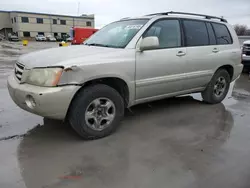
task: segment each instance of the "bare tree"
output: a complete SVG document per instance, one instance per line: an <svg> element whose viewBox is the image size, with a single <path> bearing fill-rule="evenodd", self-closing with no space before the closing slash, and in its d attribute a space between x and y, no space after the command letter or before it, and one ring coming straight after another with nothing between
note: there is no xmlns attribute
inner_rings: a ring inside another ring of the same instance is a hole
<svg viewBox="0 0 250 188"><path fill-rule="evenodd" d="M245 35L250 36L250 29L248 29L245 34Z"/></svg>
<svg viewBox="0 0 250 188"><path fill-rule="evenodd" d="M234 27L235 30L238 36L242 36L247 34L247 30L248 30L247 26L245 25L236 24Z"/></svg>

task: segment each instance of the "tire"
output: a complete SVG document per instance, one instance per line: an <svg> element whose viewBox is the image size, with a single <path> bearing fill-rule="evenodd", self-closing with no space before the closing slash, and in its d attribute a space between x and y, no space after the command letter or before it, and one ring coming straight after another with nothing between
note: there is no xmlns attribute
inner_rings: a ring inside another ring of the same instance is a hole
<svg viewBox="0 0 250 188"><path fill-rule="evenodd" d="M124 101L120 94L114 89L106 85L102 84L96 84L98 85L89 86L80 91L75 97L70 107L69 114L69 122L72 127L82 138L87 139L96 139L104 137L109 135L115 131L124 115ZM96 110L95 102L91 108L93 101L99 100L101 98L102 99L111 101L115 110L114 110L113 120L109 123L105 129L101 130L96 130L89 125L92 123L93 125L93 118L91 123L86 120L86 115L89 109L92 108L91 113Z"/></svg>
<svg viewBox="0 0 250 188"><path fill-rule="evenodd" d="M216 104L221 102L222 101L223 101L227 94L230 86L231 79L229 73L224 69L219 69L214 75L204 91L201 93L202 95L203 100L207 103L212 104ZM216 94L215 90L217 91L215 88L217 87L218 79L223 80L224 78L225 83L225 87L223 91L222 91L220 95L218 95L218 91Z"/></svg>

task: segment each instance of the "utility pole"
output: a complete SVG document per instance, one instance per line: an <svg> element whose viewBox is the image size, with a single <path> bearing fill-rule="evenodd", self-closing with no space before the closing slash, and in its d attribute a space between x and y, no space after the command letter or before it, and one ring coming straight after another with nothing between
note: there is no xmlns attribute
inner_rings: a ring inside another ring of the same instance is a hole
<svg viewBox="0 0 250 188"><path fill-rule="evenodd" d="M80 6L80 2L78 2L78 5L77 16L79 16Z"/></svg>

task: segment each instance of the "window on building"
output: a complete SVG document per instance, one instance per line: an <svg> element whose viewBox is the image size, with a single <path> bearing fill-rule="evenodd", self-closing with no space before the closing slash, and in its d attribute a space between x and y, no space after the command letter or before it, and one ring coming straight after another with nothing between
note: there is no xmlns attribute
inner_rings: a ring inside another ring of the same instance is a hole
<svg viewBox="0 0 250 188"><path fill-rule="evenodd" d="M42 24L43 24L43 18L36 18L37 22L37 23Z"/></svg>
<svg viewBox="0 0 250 188"><path fill-rule="evenodd" d="M92 26L91 22L89 21L87 21L86 24L86 26Z"/></svg>
<svg viewBox="0 0 250 188"><path fill-rule="evenodd" d="M38 32L38 35L43 35L44 37L44 32Z"/></svg>
<svg viewBox="0 0 250 188"><path fill-rule="evenodd" d="M13 18L11 18L11 21L13 25Z"/></svg>
<svg viewBox="0 0 250 188"><path fill-rule="evenodd" d="M53 24L57 24L57 20L55 19L53 19Z"/></svg>
<svg viewBox="0 0 250 188"><path fill-rule="evenodd" d="M16 17L14 17L14 21L16 24Z"/></svg>
<svg viewBox="0 0 250 188"><path fill-rule="evenodd" d="M21 21L24 23L28 23L29 22L29 18L27 17L21 17Z"/></svg>
<svg viewBox="0 0 250 188"><path fill-rule="evenodd" d="M62 25L66 25L66 20L60 20L60 24Z"/></svg>
<svg viewBox="0 0 250 188"><path fill-rule="evenodd" d="M200 46L209 45L209 39L207 30L205 22L200 21L188 20L184 20L183 23L184 24L185 36L186 45L189 46Z"/></svg>
<svg viewBox="0 0 250 188"><path fill-rule="evenodd" d="M58 33L54 33L54 37L58 36Z"/></svg>
<svg viewBox="0 0 250 188"><path fill-rule="evenodd" d="M23 36L26 37L30 37L30 32L23 32Z"/></svg>
<svg viewBox="0 0 250 188"><path fill-rule="evenodd" d="M227 28L224 24L212 23L215 33L217 42L217 44L221 45L226 44L231 44L233 43L232 38Z"/></svg>
<svg viewBox="0 0 250 188"><path fill-rule="evenodd" d="M152 25L148 31L144 34L144 37L154 36L158 37L160 46L158 47L161 48L167 48L180 47L181 45L181 35L179 21L177 20L160 20Z"/></svg>
<svg viewBox="0 0 250 188"><path fill-rule="evenodd" d="M206 23L208 32L210 45L216 45L216 39L215 34L212 27L211 23Z"/></svg>

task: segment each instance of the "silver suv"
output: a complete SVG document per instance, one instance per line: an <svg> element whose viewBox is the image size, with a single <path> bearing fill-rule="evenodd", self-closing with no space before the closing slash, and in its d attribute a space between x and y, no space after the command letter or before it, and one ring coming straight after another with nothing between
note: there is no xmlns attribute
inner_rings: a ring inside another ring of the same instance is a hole
<svg viewBox="0 0 250 188"><path fill-rule="evenodd" d="M18 106L27 111L44 117L63 120L67 119L78 134L85 138L98 138L106 136L113 132L117 127L124 114L124 109L140 103L186 94L201 92L205 102L213 104L221 102L227 94L231 82L237 78L242 71L240 43L234 30L225 19L211 16L174 12L167 12L154 14L136 18L126 18L110 24L96 33L82 45L43 50L21 56L16 63L14 74L8 78L8 86L11 97Z"/></svg>

